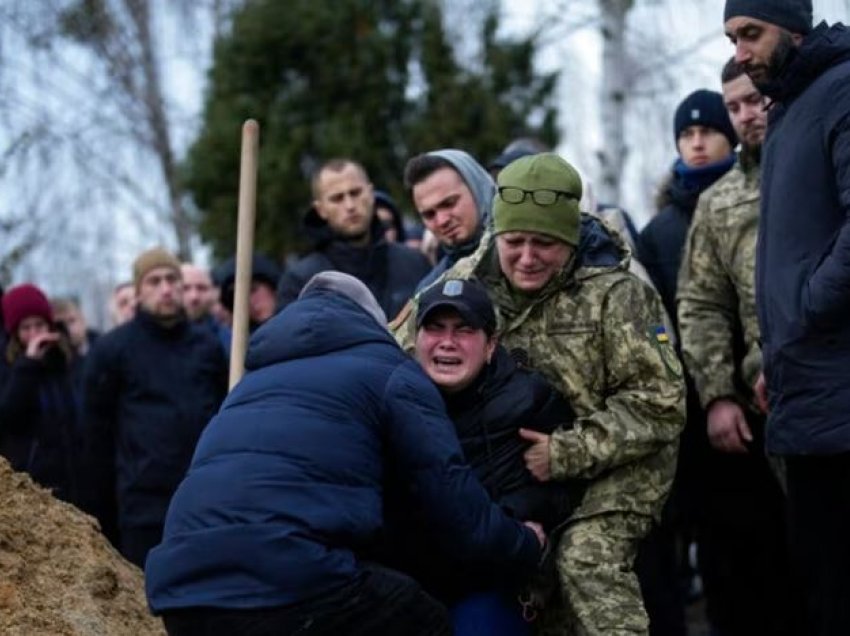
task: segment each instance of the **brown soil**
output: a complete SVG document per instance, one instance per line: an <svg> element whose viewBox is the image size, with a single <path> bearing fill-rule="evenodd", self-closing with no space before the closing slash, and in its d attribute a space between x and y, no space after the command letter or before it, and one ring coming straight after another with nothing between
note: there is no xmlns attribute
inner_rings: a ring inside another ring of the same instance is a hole
<svg viewBox="0 0 850 636"><path fill-rule="evenodd" d="M160 636L165 634L161 621L150 614L146 604L142 572L120 556L99 531L96 521L70 505L56 499L46 490L34 484L26 474L13 472L6 460L0 459L0 634L8 636Z"/></svg>

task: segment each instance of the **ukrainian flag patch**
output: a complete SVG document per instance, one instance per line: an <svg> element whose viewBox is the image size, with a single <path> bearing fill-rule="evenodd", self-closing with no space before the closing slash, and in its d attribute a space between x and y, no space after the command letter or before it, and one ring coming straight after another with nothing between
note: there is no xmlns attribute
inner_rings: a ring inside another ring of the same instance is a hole
<svg viewBox="0 0 850 636"><path fill-rule="evenodd" d="M662 324L657 326L649 326L647 329L647 334L652 347L659 353L662 361L671 379L677 379L681 377L681 367L679 363L677 355L671 344L670 336Z"/></svg>

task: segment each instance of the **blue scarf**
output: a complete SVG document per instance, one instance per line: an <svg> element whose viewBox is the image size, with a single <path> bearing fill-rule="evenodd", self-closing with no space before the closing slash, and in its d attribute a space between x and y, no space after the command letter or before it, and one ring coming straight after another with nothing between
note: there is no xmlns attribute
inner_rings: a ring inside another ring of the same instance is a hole
<svg viewBox="0 0 850 636"><path fill-rule="evenodd" d="M681 158L677 159L673 166L673 170L677 183L687 191L700 193L709 187L727 172L735 164L736 156L733 151L725 158L718 162L697 167L690 167L685 164Z"/></svg>

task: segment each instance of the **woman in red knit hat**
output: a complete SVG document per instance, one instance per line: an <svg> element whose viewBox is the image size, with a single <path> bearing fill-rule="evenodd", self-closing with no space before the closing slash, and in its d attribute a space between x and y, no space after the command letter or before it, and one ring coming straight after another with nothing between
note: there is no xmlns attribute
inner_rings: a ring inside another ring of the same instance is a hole
<svg viewBox="0 0 850 636"><path fill-rule="evenodd" d="M77 460L81 453L81 437L78 431L80 392L73 381L75 360L68 337L56 329L48 299L37 286L24 284L10 289L1 297L3 322L7 336L2 365L5 377L0 384L0 453L7 458L15 469L29 473L35 481L52 490L57 497L73 503L78 501L78 479Z"/></svg>

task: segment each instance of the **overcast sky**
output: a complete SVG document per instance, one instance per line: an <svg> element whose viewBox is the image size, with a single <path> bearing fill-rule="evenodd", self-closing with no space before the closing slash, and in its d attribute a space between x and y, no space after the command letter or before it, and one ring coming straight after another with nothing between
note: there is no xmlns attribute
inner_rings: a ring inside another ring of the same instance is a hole
<svg viewBox="0 0 850 636"><path fill-rule="evenodd" d="M671 121L676 104L689 92L702 87L719 90L719 70L733 51L722 32L723 0L637 0L629 22L629 40L642 47L639 61L648 65L638 85L641 94L629 103L626 140L630 146L621 203L640 224L651 214L653 194L675 157ZM603 145L598 114L601 43L595 25L565 31L562 26L593 16L595 0L504 0L504 30L523 34L547 24L538 62L542 70L560 69L559 103L562 141L557 150L592 180L597 177L596 153ZM134 217L117 193L103 192L90 195L85 201L55 201L56 210L76 210L59 240L36 251L21 267L14 279L42 281L51 293L67 293L97 282L102 290L125 278L134 255L155 242L169 241L168 228L161 223ZM5 99L22 107L20 125L32 126L42 108L58 108L71 119L77 111L68 108L67 93L81 90L79 104L96 99L97 80L71 48L57 68L24 61L11 41L0 43L6 62ZM210 51L197 49L199 38L183 37L186 26L171 18L168 11L159 11L162 50L167 72L162 74L171 103L171 117L180 156L198 131ZM105 161L117 163L134 175L152 171L144 186L158 194L160 181L149 164L106 144L94 142L88 170L97 171ZM0 192L1 210L13 210L24 188L40 188L42 181L26 181L7 174ZM848 22L848 0L814 0L816 20ZM99 111L96 104L90 109L97 114L98 127L109 128L113 113ZM57 147L53 162L60 165L70 150ZM552 6L569 5L569 13L551 16ZM62 179L62 173L56 171L41 175L42 179ZM75 132L85 136L91 132L82 126ZM464 21L450 18L449 28ZM202 249L198 253L202 262L208 258ZM449 10L460 5L446 0ZM195 24L192 28L205 29L211 25ZM158 0L160 8L171 0ZM93 219L99 226L92 232Z"/></svg>

